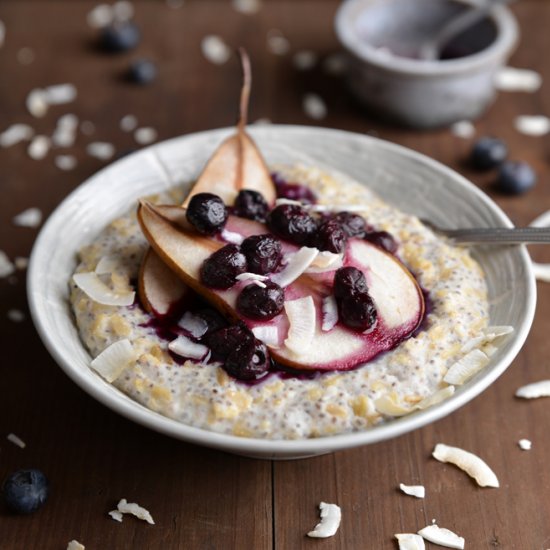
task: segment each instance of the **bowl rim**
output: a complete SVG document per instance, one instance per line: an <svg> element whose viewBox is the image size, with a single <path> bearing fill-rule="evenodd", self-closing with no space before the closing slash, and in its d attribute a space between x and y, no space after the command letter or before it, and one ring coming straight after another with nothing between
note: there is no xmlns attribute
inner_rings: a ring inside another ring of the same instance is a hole
<svg viewBox="0 0 550 550"><path fill-rule="evenodd" d="M234 453L263 458L295 458L320 454L374 443L398 436L442 418L465 404L483 391L506 370L520 350L528 335L534 316L536 301L536 285L530 257L525 246L520 246L519 251L525 268L527 288L526 313L523 323L515 332L512 346L502 358L471 385L467 384L448 399L432 407L398 418L363 431L301 440L259 439L229 435L187 425L157 413L134 401L100 377L88 379L55 344L45 326L42 312L35 289L40 288L40 280L43 275L37 267L42 244L57 221L64 218L65 211L84 189L96 185L96 181L115 166L146 155L152 150L191 140L209 137L223 139L233 128L223 128L178 136L140 150L105 167L79 185L59 204L43 226L35 242L31 253L27 277L27 291L31 316L39 336L52 357L67 375L87 393L112 410L127 418L156 431L187 442ZM500 207L472 183L462 176L434 159L403 146L373 137L343 130L295 125L269 125L266 129L259 127L250 128L250 133L260 135L265 132L287 133L297 135L303 139L312 134L324 134L332 140L358 139L423 164L466 188L498 217L503 226L512 227L512 223Z"/></svg>
<svg viewBox="0 0 550 550"><path fill-rule="evenodd" d="M452 75L464 72L472 72L509 55L518 43L519 35L519 28L514 15L506 6L498 6L494 8L492 13L488 15L493 21L497 29L497 37L488 47L474 54L454 59L429 61L395 56L382 55L367 42L358 39L354 23L360 12L367 9L372 4L380 3L380 0L347 0L340 5L336 14L334 24L336 33L340 41L348 51L364 62L389 72L399 73L403 75L433 77L438 77L444 75ZM471 5L476 3L468 0L444 0L453 2Z"/></svg>

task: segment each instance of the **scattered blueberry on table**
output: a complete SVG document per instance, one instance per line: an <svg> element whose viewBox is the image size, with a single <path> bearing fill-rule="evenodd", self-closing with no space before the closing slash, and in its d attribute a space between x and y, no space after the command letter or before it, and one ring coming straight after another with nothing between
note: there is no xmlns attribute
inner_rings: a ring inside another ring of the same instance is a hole
<svg viewBox="0 0 550 550"><path fill-rule="evenodd" d="M13 512L20 514L29 514L35 512L44 504L47 499L49 486L48 481L44 474L39 470L35 469L29 469L25 470L19 470L9 475L4 482L2 489L2 494L7 507Z"/></svg>
<svg viewBox="0 0 550 550"><path fill-rule="evenodd" d="M482 137L475 143L472 151L470 160L473 167L479 170L490 170L500 165L506 159L508 152L506 144L500 139L492 137Z"/></svg>
<svg viewBox="0 0 550 550"><path fill-rule="evenodd" d="M132 62L130 65L128 73L128 78L131 82L142 85L148 84L154 81L157 75L157 66L153 61L146 59L139 59Z"/></svg>
<svg viewBox="0 0 550 550"><path fill-rule="evenodd" d="M506 161L500 166L496 182L497 189L504 193L516 195L524 193L536 185L536 174L528 163L519 161Z"/></svg>
<svg viewBox="0 0 550 550"><path fill-rule="evenodd" d="M103 28L100 35L100 45L103 50L107 52L114 53L124 52L135 48L139 43L141 39L141 34L139 28L131 21L114 23Z"/></svg>

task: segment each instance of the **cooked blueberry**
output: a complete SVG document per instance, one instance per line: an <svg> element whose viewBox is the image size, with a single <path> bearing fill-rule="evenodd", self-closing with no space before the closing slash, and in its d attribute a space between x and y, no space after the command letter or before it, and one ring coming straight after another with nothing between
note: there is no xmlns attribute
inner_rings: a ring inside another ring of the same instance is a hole
<svg viewBox="0 0 550 550"><path fill-rule="evenodd" d="M368 293L358 293L352 296L347 296L337 300L339 319L344 325L355 330L364 331L372 327L377 322L377 312L373 301Z"/></svg>
<svg viewBox="0 0 550 550"><path fill-rule="evenodd" d="M2 489L4 500L8 508L12 511L19 514L29 514L39 509L45 502L48 496L48 480L42 472L36 469L30 469L26 470L19 470L9 475L4 482Z"/></svg>
<svg viewBox="0 0 550 550"><path fill-rule="evenodd" d="M391 234L385 231L371 231L366 233L364 238L368 241L392 254L396 252L398 247L397 243L394 238Z"/></svg>
<svg viewBox="0 0 550 550"><path fill-rule="evenodd" d="M235 245L227 245L215 252L204 261L202 265L200 274L201 282L206 286L210 288L223 289L229 289L236 281L236 276L247 271L247 265L245 256L241 253L239 247Z"/></svg>
<svg viewBox="0 0 550 550"><path fill-rule="evenodd" d="M204 308L196 312L195 314L206 322L208 327L205 336L226 327L227 323L226 319L216 310L208 308Z"/></svg>
<svg viewBox="0 0 550 550"><path fill-rule="evenodd" d="M241 251L246 256L249 272L265 275L272 272L278 267L282 258L281 242L270 234L265 235L256 235L246 238L241 245Z"/></svg>
<svg viewBox="0 0 550 550"><path fill-rule="evenodd" d="M235 200L234 207L234 212L237 216L257 221L264 222L268 212L268 205L261 193L257 192L257 191L244 189L239 192Z"/></svg>
<svg viewBox="0 0 550 550"><path fill-rule="evenodd" d="M492 137L483 137L476 142L471 153L471 163L473 167L479 170L489 170L501 164L506 158L508 152L505 143L500 139Z"/></svg>
<svg viewBox="0 0 550 550"><path fill-rule="evenodd" d="M348 237L354 237L363 238L367 229L367 225L365 219L360 215L344 211L335 215L334 218L341 226Z"/></svg>
<svg viewBox="0 0 550 550"><path fill-rule="evenodd" d="M280 198L290 199L312 204L316 202L316 197L310 188L302 184L286 182L283 178L276 174L275 173L272 177L276 187L277 196Z"/></svg>
<svg viewBox="0 0 550 550"><path fill-rule="evenodd" d="M264 288L256 284L252 283L245 287L238 296L236 305L239 312L250 319L259 320L270 320L282 311L284 304L284 290L278 285L270 281L267 281Z"/></svg>
<svg viewBox="0 0 550 550"><path fill-rule="evenodd" d="M360 270L352 266L340 268L336 271L333 286L333 292L337 300L341 298L349 297L358 294L366 293L368 290L368 285L364 273Z"/></svg>
<svg viewBox="0 0 550 550"><path fill-rule="evenodd" d="M263 343L256 339L252 340L246 340L229 354L223 366L224 370L234 377L240 380L254 380L266 374L270 366L270 361L267 348Z"/></svg>
<svg viewBox="0 0 550 550"><path fill-rule="evenodd" d="M232 352L245 342L254 342L254 336L244 324L240 324L218 330L206 336L205 340L206 344L210 349L212 354L212 359L216 361L225 361L231 352Z"/></svg>
<svg viewBox="0 0 550 550"><path fill-rule="evenodd" d="M335 253L339 253L343 251L347 240L347 236L340 224L335 219L326 221L320 225L313 240L314 245L320 250L327 251Z"/></svg>
<svg viewBox="0 0 550 550"><path fill-rule="evenodd" d="M133 22L127 21L125 22L118 22L103 28L100 35L100 44L103 50L113 53L123 52L134 48L139 44L141 37L139 29Z"/></svg>
<svg viewBox="0 0 550 550"><path fill-rule="evenodd" d="M200 233L204 235L212 235L222 230L227 220L228 212L222 200L219 196L209 193L198 193L192 197L189 203L186 214L187 219L195 228Z"/></svg>
<svg viewBox="0 0 550 550"><path fill-rule="evenodd" d="M521 194L532 188L536 183L537 178L536 174L528 163L517 161L506 161L500 167L497 179L497 187L501 192L509 194Z"/></svg>
<svg viewBox="0 0 550 550"><path fill-rule="evenodd" d="M146 59L138 59L131 63L128 73L128 79L133 82L139 84L148 84L154 81L157 75L157 66L153 61Z"/></svg>
<svg viewBox="0 0 550 550"><path fill-rule="evenodd" d="M268 217L268 225L272 232L281 238L300 245L307 244L317 229L317 225L314 219L307 213L305 209L297 205L289 205L287 204L278 206L271 211Z"/></svg>

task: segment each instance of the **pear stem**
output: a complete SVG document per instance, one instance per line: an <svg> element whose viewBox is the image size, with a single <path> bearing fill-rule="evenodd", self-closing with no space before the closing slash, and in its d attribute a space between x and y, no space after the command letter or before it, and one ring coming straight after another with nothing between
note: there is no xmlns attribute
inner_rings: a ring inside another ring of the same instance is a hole
<svg viewBox="0 0 550 550"><path fill-rule="evenodd" d="M240 109L238 127L239 132L243 132L247 122L249 99L251 87L251 69L249 56L244 48L240 47L238 50L241 62L243 77L243 82L241 90L240 103Z"/></svg>

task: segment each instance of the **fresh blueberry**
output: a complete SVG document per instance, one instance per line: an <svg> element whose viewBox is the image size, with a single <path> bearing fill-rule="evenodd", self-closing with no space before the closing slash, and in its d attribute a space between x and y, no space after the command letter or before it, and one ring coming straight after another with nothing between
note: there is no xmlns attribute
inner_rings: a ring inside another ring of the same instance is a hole
<svg viewBox="0 0 550 550"><path fill-rule="evenodd" d="M354 237L363 238L367 229L367 225L365 219L360 215L345 211L335 214L334 218L341 226L348 237Z"/></svg>
<svg viewBox="0 0 550 550"><path fill-rule="evenodd" d="M124 52L134 48L139 44L141 38L141 34L138 27L132 22L127 21L123 22L118 22L103 28L100 35L100 44L103 50L112 53Z"/></svg>
<svg viewBox="0 0 550 550"><path fill-rule="evenodd" d="M206 322L207 326L207 330L205 336L226 327L227 323L226 319L216 310L209 308L205 308L195 312L195 315L202 319Z"/></svg>
<svg viewBox="0 0 550 550"><path fill-rule="evenodd" d="M368 293L360 293L353 296L347 296L337 301L339 320L348 327L360 331L364 331L374 326L377 320L377 312L373 301Z"/></svg>
<svg viewBox="0 0 550 550"><path fill-rule="evenodd" d="M483 137L476 142L471 153L471 163L473 167L479 170L489 170L498 166L506 159L508 151L505 143L500 139L492 137Z"/></svg>
<svg viewBox="0 0 550 550"><path fill-rule="evenodd" d="M343 251L345 247L347 239L347 236L341 225L336 220L332 219L324 222L320 225L313 240L313 244L320 250L335 253L339 253Z"/></svg>
<svg viewBox="0 0 550 550"><path fill-rule="evenodd" d="M272 272L276 270L280 263L282 258L282 251L280 241L271 235L267 234L263 235L256 235L246 238L241 245L241 250L246 257L249 271L255 273L264 275Z"/></svg>
<svg viewBox="0 0 550 550"><path fill-rule="evenodd" d="M19 514L29 514L39 509L45 502L48 496L48 480L42 472L36 469L30 469L26 470L19 470L9 475L4 482L2 489L4 500L8 508L12 511Z"/></svg>
<svg viewBox="0 0 550 550"><path fill-rule="evenodd" d="M240 293L237 298L236 306L238 311L245 316L251 319L258 320L269 320L273 318L282 311L284 304L284 290L278 285L270 281L267 281L264 288L254 283L247 285Z"/></svg>
<svg viewBox="0 0 550 550"><path fill-rule="evenodd" d="M228 212L222 200L219 196L209 193L198 193L192 197L189 203L186 214L186 218L195 228L200 233L204 235L213 235L222 230L227 220Z"/></svg>
<svg viewBox="0 0 550 550"><path fill-rule="evenodd" d="M333 285L333 292L337 300L346 297L366 293L368 290L367 282L364 273L360 270L352 266L339 268L335 273Z"/></svg>
<svg viewBox="0 0 550 550"><path fill-rule="evenodd" d="M497 179L497 186L498 190L504 193L517 195L524 193L536 185L537 175L528 163L517 161L507 161L500 166Z"/></svg>
<svg viewBox="0 0 550 550"><path fill-rule="evenodd" d="M299 245L304 245L308 243L317 229L317 225L314 219L307 213L305 209L297 205L292 205L287 204L278 206L271 211L268 217L268 225L272 232L281 238Z"/></svg>
<svg viewBox="0 0 550 550"><path fill-rule="evenodd" d="M234 349L228 356L223 366L224 369L227 373L240 380L252 380L257 379L266 374L270 366L270 358L265 344L256 339L251 340L247 339Z"/></svg>
<svg viewBox="0 0 550 550"><path fill-rule="evenodd" d="M212 254L203 262L200 273L201 282L206 286L210 288L221 289L227 289L234 285L236 281L236 276L247 271L247 265L246 258L241 252L238 246L234 245L226 245Z"/></svg>
<svg viewBox="0 0 550 550"><path fill-rule="evenodd" d="M364 239L392 254L396 252L398 247L397 243L394 238L391 234L385 231L370 231L366 233Z"/></svg>
<svg viewBox="0 0 550 550"><path fill-rule="evenodd" d="M233 208L235 215L245 218L257 221L264 222L268 212L268 205L261 193L253 190L244 189L239 192L235 200Z"/></svg>
<svg viewBox="0 0 550 550"><path fill-rule="evenodd" d="M146 59L139 59L132 62L129 68L128 75L128 79L132 82L143 85L148 84L154 81L157 75L157 66L153 61Z"/></svg>
<svg viewBox="0 0 550 550"><path fill-rule="evenodd" d="M206 336L205 339L206 345L211 349L212 355L212 359L216 361L225 361L231 352L232 352L244 342L254 341L254 337L250 330L243 324L239 324L218 330Z"/></svg>

